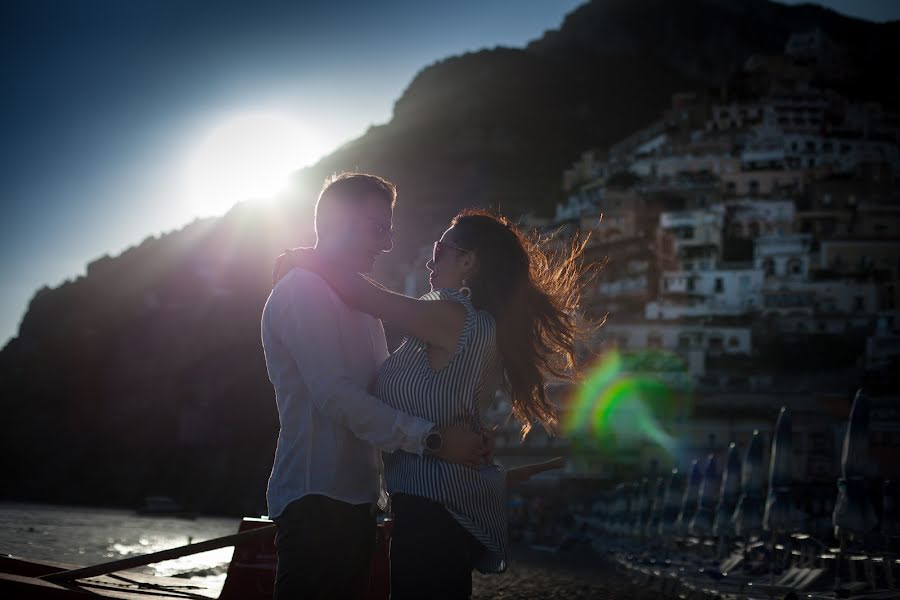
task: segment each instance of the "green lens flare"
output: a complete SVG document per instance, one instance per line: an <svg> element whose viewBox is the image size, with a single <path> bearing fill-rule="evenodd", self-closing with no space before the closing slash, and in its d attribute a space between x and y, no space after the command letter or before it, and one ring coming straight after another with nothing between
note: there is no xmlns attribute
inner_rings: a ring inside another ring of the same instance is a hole
<svg viewBox="0 0 900 600"><path fill-rule="evenodd" d="M673 416L678 407L680 392L690 388L683 363L678 357L660 352L648 352L624 355L615 350L605 354L576 392L563 423L563 432L578 443L611 448L619 446L635 446L648 441L661 447L671 454L677 452L677 443L661 425L659 419Z"/></svg>

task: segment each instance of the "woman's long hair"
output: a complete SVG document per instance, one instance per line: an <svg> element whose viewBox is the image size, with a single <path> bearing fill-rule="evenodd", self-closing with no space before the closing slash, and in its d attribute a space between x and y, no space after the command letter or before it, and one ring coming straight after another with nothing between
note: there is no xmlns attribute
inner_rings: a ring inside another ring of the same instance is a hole
<svg viewBox="0 0 900 600"><path fill-rule="evenodd" d="M504 217L480 209L466 209L452 220L455 244L476 254L479 267L474 277L467 281L474 307L489 312L496 321L498 344L503 366L503 385L511 397L512 413L522 425L522 437L526 435L535 421L540 421L548 431L555 432L558 420L556 405L547 397L545 385L549 377L570 380L576 379L576 344L579 324L578 311L584 286L592 279L599 265L586 264L582 259L586 240L558 244L562 249L550 250L547 241L535 235L526 235Z"/></svg>

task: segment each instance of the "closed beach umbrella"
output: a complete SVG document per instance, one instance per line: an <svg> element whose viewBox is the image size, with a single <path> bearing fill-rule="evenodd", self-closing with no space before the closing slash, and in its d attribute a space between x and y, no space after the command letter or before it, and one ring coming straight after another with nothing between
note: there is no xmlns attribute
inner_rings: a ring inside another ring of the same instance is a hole
<svg viewBox="0 0 900 600"><path fill-rule="evenodd" d="M769 489L766 501L763 523L763 527L768 531L782 532L790 530L792 519L792 503L790 494L792 481L792 425L790 413L786 407L782 407L776 423L771 450L769 476Z"/></svg>
<svg viewBox="0 0 900 600"><path fill-rule="evenodd" d="M687 483L682 499L681 508L676 525L679 533L687 533L690 522L696 512L700 488L703 478L699 462L696 458L692 463Z"/></svg>
<svg viewBox="0 0 900 600"><path fill-rule="evenodd" d="M620 527L627 511L626 488L625 483L619 483L613 490L611 495L610 526L611 533L621 533Z"/></svg>
<svg viewBox="0 0 900 600"><path fill-rule="evenodd" d="M715 515L716 501L720 485L720 480L718 472L718 467L715 455L710 454L703 472L703 477L699 492L696 512L690 523L689 530L693 535L702 536L711 534Z"/></svg>
<svg viewBox="0 0 900 600"><path fill-rule="evenodd" d="M672 471L668 482L665 488L659 525L658 532L664 538L669 536L676 531L678 514L680 510L682 497L684 489L684 477L676 467Z"/></svg>
<svg viewBox="0 0 900 600"><path fill-rule="evenodd" d="M763 495L763 452L762 441L757 430L754 431L749 444L742 467L741 484L741 493L732 519L738 536L749 536L760 531L762 523Z"/></svg>
<svg viewBox="0 0 900 600"><path fill-rule="evenodd" d="M714 534L722 536L729 535L733 532L733 525L731 521L741 490L740 473L741 464L736 445L732 442L729 447L726 459L725 469L722 478L713 531Z"/></svg>
<svg viewBox="0 0 900 600"><path fill-rule="evenodd" d="M660 476L655 479L655 481L651 487L651 494L652 500L650 514L645 530L647 536L654 536L658 531L660 520L664 507L666 483L664 477Z"/></svg>
<svg viewBox="0 0 900 600"><path fill-rule="evenodd" d="M650 488L648 478L643 478L638 485L636 497L635 509L634 513L635 517L633 522L635 534L639 535L643 534L651 503Z"/></svg>
<svg viewBox="0 0 900 600"><path fill-rule="evenodd" d="M852 405L842 453L841 468L842 477L838 481L839 494L833 513L833 523L836 535L847 533L860 535L869 532L878 521L865 488L865 472L867 467L868 455L869 408L867 399L863 391L859 389Z"/></svg>
<svg viewBox="0 0 900 600"><path fill-rule="evenodd" d="M625 528L625 532L629 535L633 535L639 532L637 525L639 521L642 510L642 485L640 481L635 481L630 484L629 493L629 513L627 518L623 524Z"/></svg>

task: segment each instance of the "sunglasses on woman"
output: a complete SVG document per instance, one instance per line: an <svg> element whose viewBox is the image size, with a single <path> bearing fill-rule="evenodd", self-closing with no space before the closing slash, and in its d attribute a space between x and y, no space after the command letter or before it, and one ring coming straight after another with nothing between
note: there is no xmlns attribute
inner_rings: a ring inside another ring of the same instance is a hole
<svg viewBox="0 0 900 600"><path fill-rule="evenodd" d="M432 261L433 263L437 263L445 249L452 249L464 253L468 253L471 251L450 243L439 240L434 242Z"/></svg>

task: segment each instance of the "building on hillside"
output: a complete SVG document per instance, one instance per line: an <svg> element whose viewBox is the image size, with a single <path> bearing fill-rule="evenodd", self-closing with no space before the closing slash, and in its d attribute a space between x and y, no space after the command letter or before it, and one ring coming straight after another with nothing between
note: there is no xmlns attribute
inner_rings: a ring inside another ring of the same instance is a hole
<svg viewBox="0 0 900 600"><path fill-rule="evenodd" d="M762 271L766 279L774 278L779 279L804 281L809 278L811 262L812 235L806 234L786 234L779 233L772 235L764 235L756 238L754 245L754 264L755 268Z"/></svg>
<svg viewBox="0 0 900 600"><path fill-rule="evenodd" d="M667 128L667 123L664 118L660 118L609 147L609 162L613 170L627 170L627 166L633 161L636 151L650 141L664 135Z"/></svg>
<svg viewBox="0 0 900 600"><path fill-rule="evenodd" d="M716 104L711 107L710 117L705 124L705 130L712 133L719 132L734 132L755 126L762 122L765 112L765 105L759 102L735 102L728 104Z"/></svg>
<svg viewBox="0 0 900 600"><path fill-rule="evenodd" d="M702 172L696 173L682 173L666 180L647 179L638 181L634 188L644 199L647 204L656 206L666 211L707 209L722 202L721 186L718 177L710 173Z"/></svg>
<svg viewBox="0 0 900 600"><path fill-rule="evenodd" d="M864 359L864 369L870 373L888 373L896 377L900 367L900 310L894 309L879 312L876 316L876 324L872 333L866 340Z"/></svg>
<svg viewBox="0 0 900 600"><path fill-rule="evenodd" d="M763 287L762 313L764 317L803 317L789 326L793 330L804 330L810 332L839 333L849 328L867 328L871 326L875 315L881 308L880 286L873 282L859 282L838 279L829 281L809 281L767 280ZM827 327L828 332L818 325L817 317L837 316L836 321L844 325Z"/></svg>
<svg viewBox="0 0 900 600"><path fill-rule="evenodd" d="M886 165L864 164L858 167L853 176L833 177L811 182L803 205L798 211L796 217L798 231L814 234L818 238L823 239L838 236L844 237L855 236L874 238L900 238L900 226L897 221L900 207L900 190Z"/></svg>
<svg viewBox="0 0 900 600"><path fill-rule="evenodd" d="M669 211L661 213L659 217L659 228L657 234L657 247L658 263L661 270L705 270L714 268L717 262L722 257L724 210Z"/></svg>
<svg viewBox="0 0 900 600"><path fill-rule="evenodd" d="M763 271L755 268L729 269L719 269L700 271L664 271L661 276L657 299L646 304L644 315L647 320L675 320L687 318L698 318L718 316L738 316L749 315L759 310L762 304Z"/></svg>
<svg viewBox="0 0 900 600"><path fill-rule="evenodd" d="M675 353L690 361L689 351L696 350L715 355L749 355L753 352L751 327L747 326L709 323L668 323L656 320L626 320L611 314L609 319L601 329L601 335L608 342L623 350L634 351L650 349L660 349Z"/></svg>
<svg viewBox="0 0 900 600"><path fill-rule="evenodd" d="M869 163L886 164L895 176L900 175L900 149L895 139L885 138L864 137L860 135L827 135L797 132L783 135L784 147L784 164L791 169L824 169L833 174L851 174L861 165Z"/></svg>
<svg viewBox="0 0 900 600"><path fill-rule="evenodd" d="M683 154L661 155L652 155L638 158L631 164L631 171L642 177L656 178L666 180L687 173L709 173L719 176L726 174L737 173L740 169L740 160L732 156L730 151L721 151L694 154L689 152Z"/></svg>
<svg viewBox="0 0 900 600"><path fill-rule="evenodd" d="M835 104L841 101L840 97L833 93L826 92L806 86L801 85L790 89L777 90L766 99L767 105L774 115L767 118L770 123L774 117L774 123L786 134L796 133L816 135L822 132L827 121L827 115Z"/></svg>
<svg viewBox="0 0 900 600"><path fill-rule="evenodd" d="M900 279L900 244L897 240L883 239L836 239L823 239L820 243L818 269L840 276L850 275L871 277L881 281L895 281Z"/></svg>
<svg viewBox="0 0 900 600"><path fill-rule="evenodd" d="M579 228L582 233L590 235L585 253L587 260L599 262L604 265L596 280L586 291L585 303L597 315L613 312L640 314L645 303L656 295L658 276L655 258L655 225L658 220L659 208L650 203L646 203L641 196L622 190L613 190L606 198L605 204L620 207L606 209L601 214L582 217Z"/></svg>
<svg viewBox="0 0 900 600"><path fill-rule="evenodd" d="M873 200L863 200L857 205L855 221L852 228L852 233L863 238L880 239L891 239L900 245L900 202L892 204L886 204Z"/></svg>
<svg viewBox="0 0 900 600"><path fill-rule="evenodd" d="M590 150L583 153L573 165L563 173L563 191L570 194L582 185L602 180L609 176L609 163L601 157L599 152L595 150Z"/></svg>
<svg viewBox="0 0 900 600"><path fill-rule="evenodd" d="M784 136L780 129L771 130L767 128L758 127L744 142L739 154L741 171L750 171L783 170L787 165Z"/></svg>
<svg viewBox="0 0 900 600"><path fill-rule="evenodd" d="M795 205L792 199L764 199L742 198L725 201L726 218L725 226L730 237L755 239L762 235L780 234L784 235L790 233L793 229L795 217Z"/></svg>
<svg viewBox="0 0 900 600"><path fill-rule="evenodd" d="M805 188L808 177L806 171L798 170L764 169L765 170L744 171L722 174L721 179L722 191L728 196L792 196L802 192Z"/></svg>
<svg viewBox="0 0 900 600"><path fill-rule="evenodd" d="M843 119L840 123L830 127L829 132L837 135L844 134L856 134L866 137L874 133L887 139L892 139L896 142L900 142L900 113L885 111L882 105L876 102L865 102L848 104L843 113Z"/></svg>

